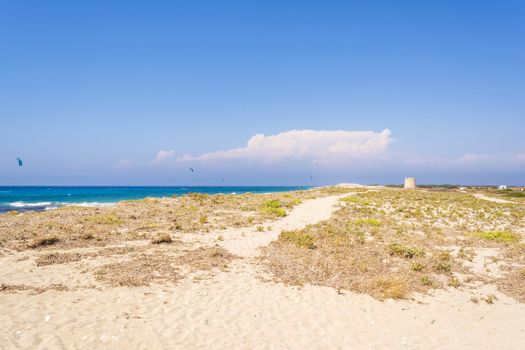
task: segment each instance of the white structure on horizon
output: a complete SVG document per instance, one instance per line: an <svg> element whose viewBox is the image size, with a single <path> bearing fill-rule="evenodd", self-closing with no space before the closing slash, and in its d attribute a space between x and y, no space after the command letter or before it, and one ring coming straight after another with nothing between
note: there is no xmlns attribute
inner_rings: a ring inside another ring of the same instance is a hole
<svg viewBox="0 0 525 350"><path fill-rule="evenodd" d="M416 183L415 178L410 177L406 177L405 180L404 185L404 189L415 189L416 187Z"/></svg>
<svg viewBox="0 0 525 350"><path fill-rule="evenodd" d="M506 190L507 188L507 186L505 185L499 185L498 188L498 190Z"/></svg>

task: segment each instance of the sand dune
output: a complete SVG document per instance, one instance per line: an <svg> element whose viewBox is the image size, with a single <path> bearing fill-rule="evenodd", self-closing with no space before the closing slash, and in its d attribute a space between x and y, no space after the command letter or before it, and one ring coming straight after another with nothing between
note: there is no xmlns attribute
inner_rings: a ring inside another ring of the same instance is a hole
<svg viewBox="0 0 525 350"><path fill-rule="evenodd" d="M369 296L347 292L339 293L331 288L306 285L302 288L288 286L264 280L266 273L256 262L259 247L266 245L284 229L295 229L327 219L336 207L339 196L331 196L303 202L283 219L267 224L272 230L259 231L256 227L229 229L216 233L187 235L181 238L196 245L211 245L216 243L243 258L232 261L228 271L216 271L211 277L200 279L188 277L178 283L131 288L125 287L111 288L94 281L84 262L37 267L31 259L21 260L29 252L11 253L0 256L0 281L38 286L60 282L71 287L70 291L50 290L37 294L22 292L0 294L0 348L5 349L124 349L364 349L520 349L525 343L525 306L485 285L475 290L454 289L435 292L431 295L416 295L413 300L381 302ZM494 304L472 303L471 296L495 294L499 300Z"/></svg>

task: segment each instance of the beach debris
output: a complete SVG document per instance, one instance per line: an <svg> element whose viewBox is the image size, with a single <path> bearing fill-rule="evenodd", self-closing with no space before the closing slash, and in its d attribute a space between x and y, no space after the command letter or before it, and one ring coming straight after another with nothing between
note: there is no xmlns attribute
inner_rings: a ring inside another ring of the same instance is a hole
<svg viewBox="0 0 525 350"><path fill-rule="evenodd" d="M45 321L48 322L50 320L51 316L50 315L46 315L45 317Z"/></svg>
<svg viewBox="0 0 525 350"><path fill-rule="evenodd" d="M415 189L416 187L416 183L415 178L410 177L406 177L404 183L404 189Z"/></svg>
<svg viewBox="0 0 525 350"><path fill-rule="evenodd" d="M22 159L20 158L16 158L18 163L18 166L21 167L22 167L23 163Z"/></svg>

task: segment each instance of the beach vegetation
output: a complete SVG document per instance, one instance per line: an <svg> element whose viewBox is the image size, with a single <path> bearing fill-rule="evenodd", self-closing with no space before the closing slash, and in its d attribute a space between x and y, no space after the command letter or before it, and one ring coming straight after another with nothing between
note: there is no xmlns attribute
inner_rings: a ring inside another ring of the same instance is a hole
<svg viewBox="0 0 525 350"><path fill-rule="evenodd" d="M482 232L475 232L474 235L475 237L490 241L501 243L509 243L518 242L521 237L517 234L513 232L507 231L486 231Z"/></svg>
<svg viewBox="0 0 525 350"><path fill-rule="evenodd" d="M406 246L402 244L396 243L389 245L389 251L390 255L411 259L415 257L420 257L424 255L424 251L423 250L416 247L412 247Z"/></svg>
<svg viewBox="0 0 525 350"><path fill-rule="evenodd" d="M307 232L301 231L282 231L279 236L279 240L283 242L290 243L303 248L312 249L316 248L315 243L315 237Z"/></svg>
<svg viewBox="0 0 525 350"><path fill-rule="evenodd" d="M172 238L171 237L168 233L164 233L160 234L151 240L151 243L154 244L168 244L173 242Z"/></svg>
<svg viewBox="0 0 525 350"><path fill-rule="evenodd" d="M284 205L280 201L276 199L272 199L265 202L261 204L261 210L263 213L271 216L282 217L286 216L286 211L281 207Z"/></svg>

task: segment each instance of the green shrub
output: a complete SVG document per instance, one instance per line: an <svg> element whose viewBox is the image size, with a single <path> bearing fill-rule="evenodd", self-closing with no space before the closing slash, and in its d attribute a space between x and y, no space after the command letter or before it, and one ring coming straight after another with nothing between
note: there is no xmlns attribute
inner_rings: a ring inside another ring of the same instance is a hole
<svg viewBox="0 0 525 350"><path fill-rule="evenodd" d="M356 203L366 205L370 204L369 202L363 199L354 197L345 197L340 199L340 201L346 202L349 203Z"/></svg>
<svg viewBox="0 0 525 350"><path fill-rule="evenodd" d="M373 218L369 218L365 219L360 219L355 221L356 224L359 225L365 225L376 226L380 226L381 224L382 223L378 220Z"/></svg>
<svg viewBox="0 0 525 350"><path fill-rule="evenodd" d="M421 272L425 267L425 265L421 263L417 262L415 262L411 264L411 270L418 272Z"/></svg>
<svg viewBox="0 0 525 350"><path fill-rule="evenodd" d="M315 243L315 237L308 233L301 231L282 231L279 237L279 240L287 243L291 243L299 247L307 248L308 249L312 249L316 248Z"/></svg>
<svg viewBox="0 0 525 350"><path fill-rule="evenodd" d="M282 217L286 216L286 211L282 208L282 204L279 200L273 199L275 200L269 200L263 203L261 207L261 211L265 214L273 216Z"/></svg>
<svg viewBox="0 0 525 350"><path fill-rule="evenodd" d="M474 236L487 240L492 241L503 243L517 242L520 240L520 236L518 234L508 231L487 231L483 232L478 232L474 233Z"/></svg>
<svg viewBox="0 0 525 350"><path fill-rule="evenodd" d="M424 251L416 247L410 247L402 245L402 244L395 243L390 245L389 250L390 255L397 256L409 259L416 257L420 257L424 255Z"/></svg>

